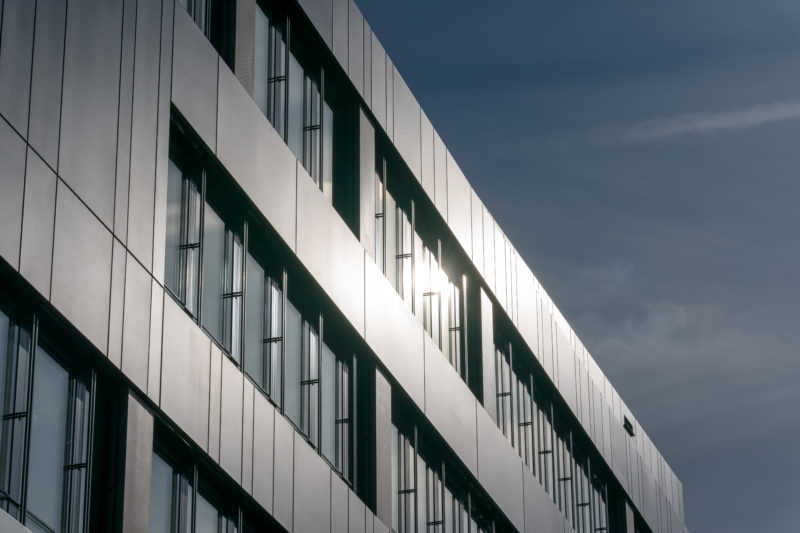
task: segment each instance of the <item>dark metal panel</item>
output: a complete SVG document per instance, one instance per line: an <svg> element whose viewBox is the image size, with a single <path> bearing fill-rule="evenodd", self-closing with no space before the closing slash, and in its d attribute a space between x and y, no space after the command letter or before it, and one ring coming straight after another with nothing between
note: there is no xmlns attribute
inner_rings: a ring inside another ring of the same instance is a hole
<svg viewBox="0 0 800 533"><path fill-rule="evenodd" d="M366 508L363 502L351 490L349 493L349 533L365 533L366 529Z"/></svg>
<svg viewBox="0 0 800 533"><path fill-rule="evenodd" d="M242 459L242 485L247 492L252 494L253 488L253 449L254 411L254 396L255 392L253 384L248 380L244 378L244 391L242 413L242 447L241 451Z"/></svg>
<svg viewBox="0 0 800 533"><path fill-rule="evenodd" d="M298 161L297 166L297 256L358 332L364 332L364 261L366 256L359 242Z"/></svg>
<svg viewBox="0 0 800 533"><path fill-rule="evenodd" d="M387 125L386 121L387 117L386 80L386 54L384 49L376 35L372 32L371 43L371 105L371 109L376 119L381 126L386 130Z"/></svg>
<svg viewBox="0 0 800 533"><path fill-rule="evenodd" d="M369 24L365 18L364 22L363 43L364 65L363 71L364 73L364 89L363 94L365 103L371 107L372 105L372 37L373 33Z"/></svg>
<svg viewBox="0 0 800 533"><path fill-rule="evenodd" d="M243 401L243 375L228 357L224 356L222 360L221 412L220 425L220 465L236 482L241 482L242 464L242 443L243 433L242 429Z"/></svg>
<svg viewBox="0 0 800 533"><path fill-rule="evenodd" d="M394 492L392 485L392 473L391 469L392 455L392 404L391 397L392 393L391 386L380 370L375 369L375 436L376 440L375 459L375 475L376 509L377 515L385 521L391 521Z"/></svg>
<svg viewBox="0 0 800 533"><path fill-rule="evenodd" d="M184 9L176 9L174 25L173 69L172 84L172 101L181 113L189 122L200 137L212 151L216 151L217 85L219 55Z"/></svg>
<svg viewBox="0 0 800 533"><path fill-rule="evenodd" d="M153 431L154 421L152 415L130 392L127 398L127 418L125 444L125 457L122 529L124 533L133 533L149 530L149 513L142 511L149 508L150 498L153 447Z"/></svg>
<svg viewBox="0 0 800 533"><path fill-rule="evenodd" d="M208 452L210 457L219 463L220 461L220 436L221 414L222 360L223 358L221 350L213 343L211 343L210 368L209 409L208 434Z"/></svg>
<svg viewBox="0 0 800 533"><path fill-rule="evenodd" d="M484 409L477 409L478 457L478 475L480 483L501 510L518 531L524 531L524 517L522 464L517 454Z"/></svg>
<svg viewBox="0 0 800 533"><path fill-rule="evenodd" d="M443 142L438 133L434 129L434 178L435 182L434 187L434 202L436 207L446 221L447 219L447 190L448 186L447 181L447 150Z"/></svg>
<svg viewBox="0 0 800 533"><path fill-rule="evenodd" d="M422 326L373 262L365 256L365 339L397 382L421 409L424 405L424 373L423 340L424 333Z"/></svg>
<svg viewBox="0 0 800 533"><path fill-rule="evenodd" d="M349 40L348 29L349 5L348 0L333 0L332 5L332 50L334 55L346 73L348 70Z"/></svg>
<svg viewBox="0 0 800 533"><path fill-rule="evenodd" d="M420 133L421 159L421 185L433 203L435 198L434 150L433 127L425 112L421 111Z"/></svg>
<svg viewBox="0 0 800 533"><path fill-rule="evenodd" d="M421 170L420 143L420 107L416 99L395 67L393 74L394 120L393 140L396 148L416 178L420 180Z"/></svg>
<svg viewBox="0 0 800 533"><path fill-rule="evenodd" d="M480 327L482 354L482 384L483 396L482 401L484 409L488 412L491 419L496 421L496 392L495 369L495 356L493 310L492 302L481 286L480 291Z"/></svg>
<svg viewBox="0 0 800 533"><path fill-rule="evenodd" d="M274 480L273 495L274 505L272 514L279 523L289 531L293 530L292 524L294 493L293 487L294 479L294 431L290 423L283 416L276 414L274 430L275 437L274 442Z"/></svg>
<svg viewBox="0 0 800 533"><path fill-rule="evenodd" d="M122 16L122 0L75 0L68 3L59 160L58 173L107 226L112 227L115 193L115 176L118 121L118 109Z"/></svg>
<svg viewBox="0 0 800 533"><path fill-rule="evenodd" d="M237 79L251 96L254 90L255 46L255 30L256 0L236 0L235 57L235 71Z"/></svg>
<svg viewBox="0 0 800 533"><path fill-rule="evenodd" d="M294 490L294 529L299 532L317 532L321 533L330 531L330 480L331 470L327 464L299 433L295 433Z"/></svg>
<svg viewBox="0 0 800 533"><path fill-rule="evenodd" d="M150 328L149 350L148 359L148 381L147 392L149 397L158 405L160 404L161 362L161 351L163 320L164 290L154 279L151 282L151 305Z"/></svg>
<svg viewBox="0 0 800 533"><path fill-rule="evenodd" d="M123 318L124 306L125 280L125 271L127 260L127 253L124 247L118 240L114 238L112 252L112 266L111 295L109 317L109 324L108 359L119 369L121 365L122 357Z"/></svg>
<svg viewBox="0 0 800 533"><path fill-rule="evenodd" d="M35 2L29 1L9 1L5 3L2 15L2 26L0 34L0 112L24 137L28 133L28 118L34 30Z"/></svg>
<svg viewBox="0 0 800 533"><path fill-rule="evenodd" d="M296 206L296 172L297 160L283 141L224 63L220 69L219 92L219 136L218 155L220 162L224 165L248 196L290 247L295 249L297 211Z"/></svg>
<svg viewBox="0 0 800 533"><path fill-rule="evenodd" d="M274 475L273 464L275 409L261 393L254 394L253 429L253 497L264 509L271 513L273 508L273 479Z"/></svg>
<svg viewBox="0 0 800 533"><path fill-rule="evenodd" d="M149 333L151 313L151 277L132 255L128 254L126 263L124 307L123 340L121 369L132 382L143 391L147 392L149 348Z"/></svg>
<svg viewBox="0 0 800 533"><path fill-rule="evenodd" d="M331 526L330 531L336 533L348 531L348 498L348 487L342 479L331 470L330 479L331 477Z"/></svg>
<svg viewBox="0 0 800 533"><path fill-rule="evenodd" d="M448 151L447 156L447 220L450 228L468 256L472 258L472 241L471 236L472 232L471 211L471 188L466 178Z"/></svg>
<svg viewBox="0 0 800 533"><path fill-rule="evenodd" d="M425 334L425 412L428 418L447 443L456 453L463 463L475 475L477 470L476 399L466 384L429 337ZM391 521L383 518L387 522Z"/></svg>
<svg viewBox="0 0 800 533"><path fill-rule="evenodd" d="M61 101L64 38L66 9L66 0L38 0L36 13L31 88L31 103L30 108L28 141L51 167L56 168L58 161L58 142ZM32 5L34 2L21 2Z"/></svg>
<svg viewBox="0 0 800 533"><path fill-rule="evenodd" d="M564 525L564 519L560 512L551 499L544 490L539 482L527 468L522 467L524 490L525 524L524 533L550 533L563 531Z"/></svg>
<svg viewBox="0 0 800 533"><path fill-rule="evenodd" d="M26 157L26 147L23 141L4 120L0 119L0 254L13 268L18 268L20 248Z"/></svg>
<svg viewBox="0 0 800 533"><path fill-rule="evenodd" d="M138 0L133 88L133 110L132 121L128 224L127 247L149 271L152 267L154 200L156 143L157 139L153 132L157 132L161 14L161 0Z"/></svg>
<svg viewBox="0 0 800 533"><path fill-rule="evenodd" d="M55 201L57 178L50 168L29 147L27 158L19 271L45 298L49 298L52 261L53 226L55 212Z"/></svg>
<svg viewBox="0 0 800 533"><path fill-rule="evenodd" d="M376 161L375 150L375 131L373 125L362 109L359 109L359 167L360 241L369 256L375 258L375 165Z"/></svg>
<svg viewBox="0 0 800 533"><path fill-rule="evenodd" d="M165 298L162 354L161 407L165 414L171 418L204 450L208 450L209 383L210 361L210 340L181 308L170 298Z"/></svg>
<svg viewBox="0 0 800 533"><path fill-rule="evenodd" d="M127 242L128 220L128 208L130 168L131 129L133 108L133 86L136 28L136 15L137 7L136 2L129 1L124 3L123 13L119 101L117 147L117 157L115 187L115 201L113 230L116 236L123 244Z"/></svg>
<svg viewBox="0 0 800 533"><path fill-rule="evenodd" d="M471 226L472 248L472 257L473 263L476 267L481 275L484 275L484 256L483 233L483 215L484 207L482 203L474 190L471 190Z"/></svg>
<svg viewBox="0 0 800 533"><path fill-rule="evenodd" d="M347 71L350 78L359 93L363 96L364 92L364 51L363 47L364 41L364 21L363 16L353 0L349 0L349 21L348 25L349 45L349 58L347 64L348 69Z"/></svg>
<svg viewBox="0 0 800 533"><path fill-rule="evenodd" d="M328 47L332 48L333 7L332 0L298 0L301 7L305 12L314 26L317 30Z"/></svg>
<svg viewBox="0 0 800 533"><path fill-rule="evenodd" d="M59 182L57 189L57 203L54 241L51 303L104 354L107 350L111 271L112 235L64 184Z"/></svg>

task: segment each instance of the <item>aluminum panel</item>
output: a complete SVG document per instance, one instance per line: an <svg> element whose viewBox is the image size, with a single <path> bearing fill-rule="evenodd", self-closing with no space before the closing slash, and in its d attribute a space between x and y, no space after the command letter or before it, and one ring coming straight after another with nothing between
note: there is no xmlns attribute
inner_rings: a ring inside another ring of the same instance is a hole
<svg viewBox="0 0 800 533"><path fill-rule="evenodd" d="M124 374L142 391L147 392L149 348L149 333L151 313L151 278L147 271L128 253L126 261L122 355L121 368Z"/></svg>
<svg viewBox="0 0 800 533"><path fill-rule="evenodd" d="M363 29L363 43L364 65L363 69L364 77L364 89L363 94L365 103L370 107L372 104L372 30L365 18Z"/></svg>
<svg viewBox="0 0 800 533"><path fill-rule="evenodd" d="M493 304L481 286L480 291L480 327L482 358L482 372L483 396L482 400L483 406L493 420L497 420L496 405L495 352L493 310Z"/></svg>
<svg viewBox="0 0 800 533"><path fill-rule="evenodd" d="M349 511L348 513L349 533L364 533L366 530L366 507L356 494L351 491L349 493Z"/></svg>
<svg viewBox="0 0 800 533"><path fill-rule="evenodd" d="M331 525L330 529L332 533L346 532L348 529L348 494L349 490L347 484L334 472L330 471L331 487Z"/></svg>
<svg viewBox="0 0 800 533"><path fill-rule="evenodd" d="M219 90L219 140L217 154L220 161L287 244L294 250L296 231L296 171L297 161L295 157L229 69L223 64L220 69Z"/></svg>
<svg viewBox="0 0 800 533"><path fill-rule="evenodd" d="M348 0L333 0L332 5L332 51L337 60L346 73L348 69L349 41L348 26L349 5Z"/></svg>
<svg viewBox="0 0 800 533"><path fill-rule="evenodd" d="M425 334L425 412L429 420L473 475L477 473L476 401L470 389L429 337Z"/></svg>
<svg viewBox="0 0 800 533"><path fill-rule="evenodd" d="M242 462L243 416L243 375L227 356L222 356L222 369L220 435L220 466L235 480L241 483Z"/></svg>
<svg viewBox="0 0 800 533"><path fill-rule="evenodd" d="M518 328L521 335L533 352L537 351L538 341L538 321L537 304L536 281L534 275L523 261L520 256L517 256L518 319Z"/></svg>
<svg viewBox="0 0 800 533"><path fill-rule="evenodd" d="M160 404L161 364L161 350L163 322L164 290L155 280L151 280L151 303L150 330L148 362L148 377L147 392L149 397L158 405Z"/></svg>
<svg viewBox="0 0 800 533"><path fill-rule="evenodd" d="M420 131L420 118L421 110L419 104L399 72L395 68L393 75L394 116L393 137L394 146L418 181L420 180L421 172Z"/></svg>
<svg viewBox="0 0 800 533"><path fill-rule="evenodd" d="M484 207L474 190L471 190L471 227L472 257L473 263L481 275L484 276L484 255L483 232L483 215Z"/></svg>
<svg viewBox="0 0 800 533"><path fill-rule="evenodd" d="M137 14L133 88L133 105L131 141L128 224L127 247L148 270L152 270L153 230L155 177L156 137L152 134L157 131L161 18L161 0L138 0Z"/></svg>
<svg viewBox="0 0 800 533"><path fill-rule="evenodd" d="M495 284L495 243L494 220L487 208L483 208L483 228L484 264L483 268L484 278L488 287L494 290Z"/></svg>
<svg viewBox="0 0 800 533"><path fill-rule="evenodd" d="M447 219L448 225L468 256L472 258L472 251L471 188L465 176L448 151L447 158Z"/></svg>
<svg viewBox="0 0 800 533"><path fill-rule="evenodd" d="M252 467L253 487L252 496L264 509L271 513L273 508L273 484L274 472L273 468L275 409L261 393L255 393L254 397L253 420L253 463Z"/></svg>
<svg viewBox="0 0 800 533"><path fill-rule="evenodd" d="M560 327L556 326L556 352L558 355L558 387L560 393L573 413L577 418L578 412L577 394L575 372L575 357L574 350L565 334Z"/></svg>
<svg viewBox="0 0 800 533"><path fill-rule="evenodd" d="M522 470L524 489L525 525L524 533L551 533L564 531L564 518L549 496L538 481L528 469L523 466Z"/></svg>
<svg viewBox="0 0 800 533"><path fill-rule="evenodd" d="M359 109L359 229L361 243L368 255L374 259L375 253L375 164L376 159L375 150L375 130L371 122L363 110Z"/></svg>
<svg viewBox="0 0 800 533"><path fill-rule="evenodd" d="M109 317L109 324L108 359L119 369L121 365L122 357L123 318L124 308L125 278L125 272L127 260L127 253L124 247L118 240L114 238L112 250L112 268L111 295Z"/></svg>
<svg viewBox="0 0 800 533"><path fill-rule="evenodd" d="M23 141L4 120L0 119L0 255L13 267L18 269L19 263L23 200L25 176L26 154L26 147Z"/></svg>
<svg viewBox="0 0 800 533"><path fill-rule="evenodd" d="M38 0L36 12L33 59L31 83L28 142L52 168L57 168L58 158L59 124L60 116L66 7L66 0ZM34 2L21 2L29 5Z"/></svg>
<svg viewBox="0 0 800 533"><path fill-rule="evenodd" d="M623 427L621 422L612 416L611 419L611 445L612 467L613 472L624 489L629 493L628 467L627 456L627 442L628 436Z"/></svg>
<svg viewBox="0 0 800 533"><path fill-rule="evenodd" d="M95 217L63 183L59 183L57 189L57 199L51 292L51 303L82 333L103 353L107 352L108 325L110 298L112 236Z"/></svg>
<svg viewBox="0 0 800 533"><path fill-rule="evenodd" d="M123 8L122 39L120 66L120 83L117 146L117 158L115 184L115 202L113 230L116 236L123 244L127 242L128 220L128 206L130 170L131 126L133 118L133 84L136 34L136 13L137 7L135 2L125 2Z"/></svg>
<svg viewBox="0 0 800 533"><path fill-rule="evenodd" d="M380 370L375 370L375 418L374 422L375 434L375 507L377 515L385 520L391 521L394 493L392 485L392 387Z"/></svg>
<svg viewBox="0 0 800 533"><path fill-rule="evenodd" d="M373 262L365 256L365 337L367 342L394 378L420 408L424 407L424 372L423 339L424 332L422 326Z"/></svg>
<svg viewBox="0 0 800 533"><path fill-rule="evenodd" d="M523 467L518 455L499 430L487 412L483 409L477 409L478 461L478 479L485 490L518 531L524 531L523 481L522 476Z"/></svg>
<svg viewBox="0 0 800 533"><path fill-rule="evenodd" d="M249 380L245 379L242 412L242 447L241 451L242 461L242 485L248 493L252 495L253 487L253 455L254 405L254 398L255 392L253 384Z"/></svg>
<svg viewBox="0 0 800 533"><path fill-rule="evenodd" d="M349 0L349 21L348 25L349 31L349 58L347 64L347 71L350 78L358 92L363 96L364 92L364 52L363 48L364 40L364 21L363 16L353 0Z"/></svg>
<svg viewBox="0 0 800 533"><path fill-rule="evenodd" d="M436 207L444 219L448 220L448 176L447 172L448 152L443 142L438 133L434 130L433 134L434 138L434 185L434 202Z"/></svg>
<svg viewBox="0 0 800 533"><path fill-rule="evenodd" d="M35 1L9 1L5 3L2 15L2 26L0 33L0 114L18 131L27 136L34 33Z"/></svg>
<svg viewBox="0 0 800 533"><path fill-rule="evenodd" d="M298 0L299 4L310 20L313 25L320 35L328 48L332 48L333 7L331 0Z"/></svg>
<svg viewBox="0 0 800 533"><path fill-rule="evenodd" d="M502 308L508 311L507 292L506 292L508 277L507 279L506 250L507 242L498 223L494 223L494 244L495 256L494 260L495 266L495 277L494 294Z"/></svg>
<svg viewBox="0 0 800 533"><path fill-rule="evenodd" d="M165 298L162 350L161 409L173 420L204 450L208 450L210 362L210 340L172 298Z"/></svg>
<svg viewBox="0 0 800 533"><path fill-rule="evenodd" d="M292 525L294 494L294 450L295 432L287 419L276 413L274 431L274 458L273 515L278 522L289 531L293 530Z"/></svg>
<svg viewBox="0 0 800 533"><path fill-rule="evenodd" d="M56 176L52 171L33 150L28 148L25 186L19 271L46 299L50 297L50 282L52 263L52 251L57 180Z"/></svg>
<svg viewBox="0 0 800 533"><path fill-rule="evenodd" d="M68 2L67 15L58 173L104 223L110 228L113 223L117 137L122 17L122 0L76 0Z"/></svg>
<svg viewBox="0 0 800 533"><path fill-rule="evenodd" d="M178 109L205 143L212 151L216 151L217 103L217 86L219 55L184 9L175 9L172 81L172 101Z"/></svg>
<svg viewBox="0 0 800 533"><path fill-rule="evenodd" d="M364 263L366 255L362 246L298 161L297 166L297 256L358 332L364 332Z"/></svg>
<svg viewBox="0 0 800 533"><path fill-rule="evenodd" d="M433 127L429 119L425 113L421 110L420 117L421 177L420 177L423 188L433 203L435 199L435 183L434 160L434 148Z"/></svg>
<svg viewBox="0 0 800 533"><path fill-rule="evenodd" d="M385 130L390 140L393 140L394 122L394 91L393 87L394 67L392 62L388 54L386 54L386 65L385 69L386 75L386 100L387 104L386 113L386 121Z"/></svg>
<svg viewBox="0 0 800 533"><path fill-rule="evenodd" d="M209 408L208 435L208 453L210 457L218 463L220 462L220 436L221 414L222 358L223 359L221 350L213 343L211 343L210 362Z"/></svg>
<svg viewBox="0 0 800 533"><path fill-rule="evenodd" d="M130 393L127 398L127 408L125 446L125 458L123 499L122 532L127 533L145 531L149 530L149 514L141 511L149 507L150 499L153 446L153 430L154 422L153 415Z"/></svg>
<svg viewBox="0 0 800 533"><path fill-rule="evenodd" d="M330 481L331 471L328 465L300 434L295 433L294 490L294 529L299 532L330 532Z"/></svg>
<svg viewBox="0 0 800 533"><path fill-rule="evenodd" d="M371 38L371 109L376 119L381 126L386 130L387 111L386 74L386 54L384 48L373 32Z"/></svg>

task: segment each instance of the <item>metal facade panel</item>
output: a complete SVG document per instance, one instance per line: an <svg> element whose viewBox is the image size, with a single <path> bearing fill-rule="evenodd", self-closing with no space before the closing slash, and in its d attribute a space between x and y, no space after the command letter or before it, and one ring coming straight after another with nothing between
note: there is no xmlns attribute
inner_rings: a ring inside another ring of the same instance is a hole
<svg viewBox="0 0 800 533"><path fill-rule="evenodd" d="M364 533L366 530L366 509L364 503L350 490L349 496L348 529L349 533Z"/></svg>
<svg viewBox="0 0 800 533"><path fill-rule="evenodd" d="M161 350L163 322L164 290L155 280L151 280L151 307L150 326L148 376L147 394L158 406L160 403L161 361Z"/></svg>
<svg viewBox="0 0 800 533"><path fill-rule="evenodd" d="M433 127L428 117L421 110L420 117L421 174L420 179L424 190L427 194L433 204L435 198L435 183L434 160L434 148Z"/></svg>
<svg viewBox="0 0 800 533"><path fill-rule="evenodd" d="M217 121L217 86L219 55L184 9L176 9L174 23L173 67L172 72L172 101L212 152L216 151Z"/></svg>
<svg viewBox="0 0 800 533"><path fill-rule="evenodd" d="M363 48L364 40L364 21L363 16L353 0L349 0L349 4L348 8L349 14L348 32L349 42L349 59L347 65L347 71L350 78L358 92L363 96L364 92L364 52Z"/></svg>
<svg viewBox="0 0 800 533"><path fill-rule="evenodd" d="M364 64L363 68L364 82L364 88L363 93L364 101L368 107L372 107L372 32L371 28L366 20L364 20L363 31L363 54Z"/></svg>
<svg viewBox="0 0 800 533"><path fill-rule="evenodd" d="M469 257L472 257L472 240L471 235L472 231L471 212L471 188L463 173L448 151L447 156L447 221L451 230Z"/></svg>
<svg viewBox="0 0 800 533"><path fill-rule="evenodd" d="M375 166L376 161L375 148L375 130L371 122L362 109L359 109L359 207L360 241L369 256L374 258L375 254L375 175L376 171Z"/></svg>
<svg viewBox="0 0 800 533"><path fill-rule="evenodd" d="M58 173L107 226L112 227L115 193L116 148L120 66L122 15L122 0L75 0L68 3L63 84L59 162Z"/></svg>
<svg viewBox="0 0 800 533"><path fill-rule="evenodd" d="M448 191L447 171L448 157L448 152L444 144L437 131L435 129L433 133L434 139L434 154L434 204L446 222L448 218Z"/></svg>
<svg viewBox="0 0 800 533"><path fill-rule="evenodd" d="M483 215L484 207L474 190L471 190L471 222L472 260L479 273L482 277L485 271L484 268L484 254L483 231Z"/></svg>
<svg viewBox="0 0 800 533"><path fill-rule="evenodd" d="M109 335L107 356L110 362L120 369L122 358L123 317L124 307L125 279L125 272L127 260L127 253L124 247L118 240L114 238L112 249L112 268L111 295L109 317Z"/></svg>
<svg viewBox="0 0 800 533"><path fill-rule="evenodd" d="M210 351L211 343L208 337L177 304L171 297L166 297L164 307L164 320L162 350L161 409L171 418L204 450L208 450L209 422Z"/></svg>
<svg viewBox="0 0 800 533"><path fill-rule="evenodd" d="M19 271L46 299L50 297L50 282L52 263L52 248L53 240L57 178L50 168L30 148L28 149L25 185Z"/></svg>
<svg viewBox="0 0 800 533"><path fill-rule="evenodd" d="M518 328L521 335L533 352L538 351L538 323L537 300L536 281L534 275L518 255L517 258L517 264Z"/></svg>
<svg viewBox="0 0 800 533"><path fill-rule="evenodd" d="M332 49L333 5L332 0L297 0L301 7L308 17L315 28L319 33L328 48Z"/></svg>
<svg viewBox="0 0 800 533"><path fill-rule="evenodd" d="M494 223L494 247L495 255L494 259L495 269L495 274L494 295L501 307L507 311L508 307L506 298L507 294L506 290L507 286L506 249L507 243L504 235L498 224Z"/></svg>
<svg viewBox="0 0 800 533"><path fill-rule="evenodd" d="M28 119L34 34L35 1L9 1L5 3L2 15L2 27L0 33L0 114L18 131L24 136L28 134Z"/></svg>
<svg viewBox="0 0 800 533"><path fill-rule="evenodd" d="M301 532L317 532L322 533L330 531L330 468L322 458L299 433L295 433L294 490L294 530Z"/></svg>
<svg viewBox="0 0 800 533"><path fill-rule="evenodd" d="M525 523L525 533L551 533L563 531L565 520L553 501L533 474L523 466L522 470L524 489Z"/></svg>
<svg viewBox="0 0 800 533"><path fill-rule="evenodd" d="M385 130L387 126L387 97L386 56L385 50L373 32L371 35L371 103L370 107L376 119Z"/></svg>
<svg viewBox="0 0 800 533"><path fill-rule="evenodd" d="M424 407L424 378L423 339L424 331L421 325L373 262L365 254L365 337L367 342L394 378L418 406Z"/></svg>
<svg viewBox="0 0 800 533"><path fill-rule="evenodd" d="M243 379L244 389L242 408L242 445L241 449L242 465L242 485L247 492L252 495L253 487L253 459L254 443L253 439L254 423L254 398L255 392L254 385L249 380Z"/></svg>
<svg viewBox="0 0 800 533"><path fill-rule="evenodd" d="M348 0L333 0L332 7L332 52L346 73L348 70L349 38L348 26L349 12L349 5Z"/></svg>
<svg viewBox="0 0 800 533"><path fill-rule="evenodd" d="M51 291L51 303L101 351L106 354L110 297L112 238L110 233L63 183L59 183L57 190L57 201L53 258L53 269Z"/></svg>
<svg viewBox="0 0 800 533"><path fill-rule="evenodd" d="M242 479L243 401L243 375L229 358L223 354L222 361L222 368L220 422L220 466L235 480L240 483Z"/></svg>
<svg viewBox="0 0 800 533"><path fill-rule="evenodd" d="M375 369L375 376L375 468L376 496L375 507L377 515L385 520L391 521L394 493L392 482L392 470L391 466L392 458L392 387L380 370Z"/></svg>
<svg viewBox="0 0 800 533"><path fill-rule="evenodd" d="M364 327L364 263L366 255L362 246L298 161L297 206L297 256L357 331L363 333ZM330 261L335 257L337 261Z"/></svg>
<svg viewBox="0 0 800 533"><path fill-rule="evenodd" d="M480 327L482 358L482 386L483 393L482 404L493 420L497 420L496 405L495 353L493 310L493 304L481 286L480 291Z"/></svg>
<svg viewBox="0 0 800 533"><path fill-rule="evenodd" d="M577 417L579 413L578 406L576 383L575 352L567 336L560 327L556 325L556 352L558 355L558 387L560 393L573 413Z"/></svg>
<svg viewBox="0 0 800 533"><path fill-rule="evenodd" d="M127 241L128 224L130 161L133 112L133 86L136 32L136 15L137 7L135 2L125 2L123 8L122 39L120 65L120 86L117 137L117 158L115 182L115 198L113 231L115 235L124 245Z"/></svg>
<svg viewBox="0 0 800 533"><path fill-rule="evenodd" d="M331 511L331 523L330 532L335 533L347 532L348 528L348 512L349 506L348 502L349 494L348 496L349 488L342 479L332 471L330 472L331 492L331 497L330 501Z"/></svg>
<svg viewBox="0 0 800 533"><path fill-rule="evenodd" d="M26 146L23 141L6 122L0 119L0 254L13 268L18 268L19 262L24 187L26 158Z"/></svg>
<svg viewBox="0 0 800 533"><path fill-rule="evenodd" d="M488 287L493 291L495 287L495 243L494 220L488 210L484 206L483 213L483 225L484 267L484 278Z"/></svg>
<svg viewBox="0 0 800 533"><path fill-rule="evenodd" d="M133 396L129 393L127 399L127 409L125 439L125 455L122 528L123 533L133 533L149 530L149 513L141 511L149 507L150 501L151 479L153 448L153 430L154 422L153 415Z"/></svg>
<svg viewBox="0 0 800 533"><path fill-rule="evenodd" d="M271 513L273 509L273 489L274 467L273 468L275 409L271 404L261 393L256 393L254 397L253 420L253 463L252 467L253 487L252 496L264 509Z"/></svg>
<svg viewBox="0 0 800 533"><path fill-rule="evenodd" d="M386 54L386 65L385 69L386 75L386 100L387 104L386 113L386 123L385 130L390 140L393 140L394 122L394 90L393 86L394 72L394 66L388 54Z"/></svg>
<svg viewBox="0 0 800 533"><path fill-rule="evenodd" d="M147 392L149 343L151 308L151 278L147 271L140 265L132 255L128 252L126 261L125 278L124 307L123 336L121 370L142 391Z"/></svg>
<svg viewBox="0 0 800 533"><path fill-rule="evenodd" d="M425 413L430 421L474 476L477 472L476 398L462 379L429 337L425 334Z"/></svg>
<svg viewBox="0 0 800 533"><path fill-rule="evenodd" d="M292 526L294 495L294 453L295 433L289 421L281 415L276 413L274 431L274 458L273 513L274 518L285 528L289 531L293 530Z"/></svg>
<svg viewBox="0 0 800 533"><path fill-rule="evenodd" d="M518 531L524 531L524 517L522 464L517 453L498 429L495 423L484 409L477 409L478 459L478 479L484 489Z"/></svg>
<svg viewBox="0 0 800 533"><path fill-rule="evenodd" d="M297 160L272 126L229 69L223 64L220 69L219 90L219 129L218 158L253 202L291 249L295 249L296 227L296 174Z"/></svg>
<svg viewBox="0 0 800 533"><path fill-rule="evenodd" d="M420 141L420 107L416 99L395 67L393 74L394 118L393 138L394 146L418 181L420 180L421 170Z"/></svg>
<svg viewBox="0 0 800 533"><path fill-rule="evenodd" d="M32 68L28 139L29 143L52 168L57 168L58 159L59 123L60 118L66 5L66 0L38 0L36 12L33 63ZM28 5L34 2L21 2Z"/></svg>

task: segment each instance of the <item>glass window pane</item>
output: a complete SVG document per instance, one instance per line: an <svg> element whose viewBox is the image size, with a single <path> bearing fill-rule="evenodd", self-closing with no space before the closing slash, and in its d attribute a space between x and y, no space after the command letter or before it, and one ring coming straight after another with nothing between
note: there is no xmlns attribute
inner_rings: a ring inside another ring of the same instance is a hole
<svg viewBox="0 0 800 533"><path fill-rule="evenodd" d="M303 161L303 102L304 80L303 71L294 54L290 54L288 83L289 82L288 110L289 114L288 119L288 144L297 159Z"/></svg>
<svg viewBox="0 0 800 533"><path fill-rule="evenodd" d="M151 483L149 529L150 533L171 533L172 500L173 473L172 469L158 454L154 453L152 460Z"/></svg>
<svg viewBox="0 0 800 533"><path fill-rule="evenodd" d="M217 509L205 498L198 492L197 496L195 524L195 533L218 533L219 514Z"/></svg>
<svg viewBox="0 0 800 533"><path fill-rule="evenodd" d="M67 418L67 405L69 378L67 372L46 353L40 348L36 356L34 379L28 487L28 512L33 514L42 522L54 530L60 530L62 504L62 483L64 467L64 452Z"/></svg>
<svg viewBox="0 0 800 533"><path fill-rule="evenodd" d="M287 305L285 351L286 349L285 374L285 412L299 427L300 423L301 391L300 387L301 373L301 326L302 322L300 314L290 301Z"/></svg>
<svg viewBox="0 0 800 533"><path fill-rule="evenodd" d="M169 163L167 198L166 250L165 257L165 282L175 295L180 296L180 275L181 212L182 172L170 158Z"/></svg>
<svg viewBox="0 0 800 533"><path fill-rule="evenodd" d="M254 99L259 107L266 116L267 112L267 96L268 58L269 20L259 5L256 9L255 25L254 54L255 58L254 65Z"/></svg>
<svg viewBox="0 0 800 533"><path fill-rule="evenodd" d="M336 358L332 351L323 342L321 353L321 371L320 382L322 398L321 405L322 405L321 420L322 426L321 445L322 453L327 457L330 462L336 464L335 420L336 416Z"/></svg>
<svg viewBox="0 0 800 533"><path fill-rule="evenodd" d="M210 206L206 204L205 213L203 244L202 324L217 340L222 341L222 303L225 245L224 241L225 233L225 228L221 219Z"/></svg>
<svg viewBox="0 0 800 533"><path fill-rule="evenodd" d="M332 110L328 102L324 102L323 107L323 121L322 126L323 130L322 147L322 191L330 203L333 199L333 160L333 147L334 115Z"/></svg>
<svg viewBox="0 0 800 533"><path fill-rule="evenodd" d="M270 280L268 284L269 288L269 308L268 323L269 327L267 335L270 340L268 347L268 393L272 398L274 402L279 403L281 397L282 369L283 303L283 293L280 288L279 282L275 280Z"/></svg>
<svg viewBox="0 0 800 533"><path fill-rule="evenodd" d="M247 261L246 293L245 298L246 305L245 324L245 353L244 368L248 375L262 388L267 389L267 385L265 381L264 354L265 347L264 342L265 334L264 330L265 318L265 272L254 258L248 254Z"/></svg>

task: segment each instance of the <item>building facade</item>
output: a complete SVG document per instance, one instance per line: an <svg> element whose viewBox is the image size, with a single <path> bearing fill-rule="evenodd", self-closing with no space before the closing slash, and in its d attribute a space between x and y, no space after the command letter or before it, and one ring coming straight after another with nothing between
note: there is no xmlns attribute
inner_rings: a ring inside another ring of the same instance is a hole
<svg viewBox="0 0 800 533"><path fill-rule="evenodd" d="M0 528L4 531L249 532L254 531L342 532L684 532L682 485L473 190L353 0L0 0L0 406Z"/></svg>

